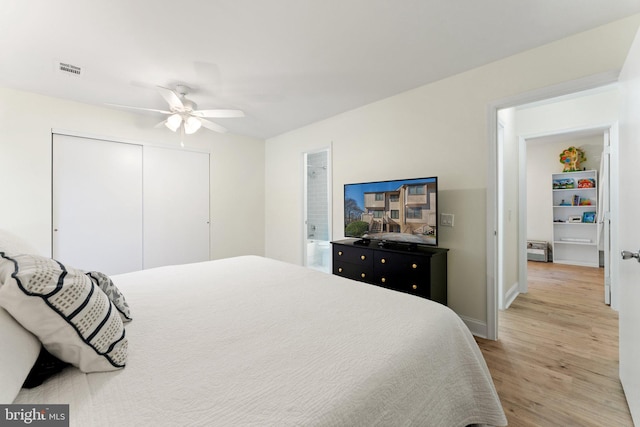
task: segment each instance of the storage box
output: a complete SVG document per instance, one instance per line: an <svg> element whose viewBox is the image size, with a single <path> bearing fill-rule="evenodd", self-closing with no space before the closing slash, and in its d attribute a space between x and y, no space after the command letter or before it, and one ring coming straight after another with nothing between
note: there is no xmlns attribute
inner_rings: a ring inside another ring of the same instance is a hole
<svg viewBox="0 0 640 427"><path fill-rule="evenodd" d="M549 245L547 241L527 240L527 259L530 261L548 262L550 260L549 253Z"/></svg>

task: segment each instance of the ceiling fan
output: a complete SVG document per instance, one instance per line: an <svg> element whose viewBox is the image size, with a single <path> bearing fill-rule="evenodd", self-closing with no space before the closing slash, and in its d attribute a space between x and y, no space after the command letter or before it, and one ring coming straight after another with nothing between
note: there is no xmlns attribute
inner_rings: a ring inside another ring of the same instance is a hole
<svg viewBox="0 0 640 427"><path fill-rule="evenodd" d="M244 111L231 109L221 109L197 110L197 104L185 97L191 89L184 85L177 85L175 91L158 85L157 87L162 97L169 103L169 110L162 110L111 104L115 106L134 109L157 112L170 115L166 119L159 123L156 127L165 126L175 133L178 129L187 134L192 134L202 127L218 132L223 133L227 131L225 127L206 119L209 118L230 118L245 117Z"/></svg>

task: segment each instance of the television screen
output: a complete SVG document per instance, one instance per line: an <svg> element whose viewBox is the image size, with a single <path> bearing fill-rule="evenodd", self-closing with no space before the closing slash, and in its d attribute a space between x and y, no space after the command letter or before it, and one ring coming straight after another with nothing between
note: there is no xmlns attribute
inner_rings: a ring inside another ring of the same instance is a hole
<svg viewBox="0 0 640 427"><path fill-rule="evenodd" d="M438 246L437 222L438 215L437 206L437 177L349 184L344 185L344 215L345 237L351 237Z"/></svg>

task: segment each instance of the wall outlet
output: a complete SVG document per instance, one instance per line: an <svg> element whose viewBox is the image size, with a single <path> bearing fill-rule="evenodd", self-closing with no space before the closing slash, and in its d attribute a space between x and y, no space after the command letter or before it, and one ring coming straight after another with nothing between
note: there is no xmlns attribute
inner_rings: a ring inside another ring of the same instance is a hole
<svg viewBox="0 0 640 427"><path fill-rule="evenodd" d="M453 227L454 225L454 216L455 215L451 214L442 213L441 215L441 219L440 224L442 226Z"/></svg>

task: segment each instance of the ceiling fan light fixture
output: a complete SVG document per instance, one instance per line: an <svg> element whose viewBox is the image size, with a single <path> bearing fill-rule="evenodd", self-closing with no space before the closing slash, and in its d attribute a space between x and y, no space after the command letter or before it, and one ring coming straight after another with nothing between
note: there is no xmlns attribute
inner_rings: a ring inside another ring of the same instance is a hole
<svg viewBox="0 0 640 427"><path fill-rule="evenodd" d="M245 116L244 112L240 110L230 109L219 109L197 110L197 105L192 101L186 98L189 91L188 87L182 85L178 85L175 90L160 86L157 87L161 95L169 105L169 108L165 110L136 107L113 104L106 104L113 106L138 110L151 111L168 115L166 119L156 125L156 127L160 127L165 126L173 132L181 131L181 135L195 133L202 127L206 129L221 133L227 132L227 129L207 119L208 118L236 118Z"/></svg>
<svg viewBox="0 0 640 427"><path fill-rule="evenodd" d="M201 121L198 118L191 116L185 120L185 133L190 134L192 134L196 132L202 125Z"/></svg>
<svg viewBox="0 0 640 427"><path fill-rule="evenodd" d="M165 126L174 132L178 131L177 130L180 126L182 121L182 117L178 114L173 114L167 118L166 123L165 121Z"/></svg>

